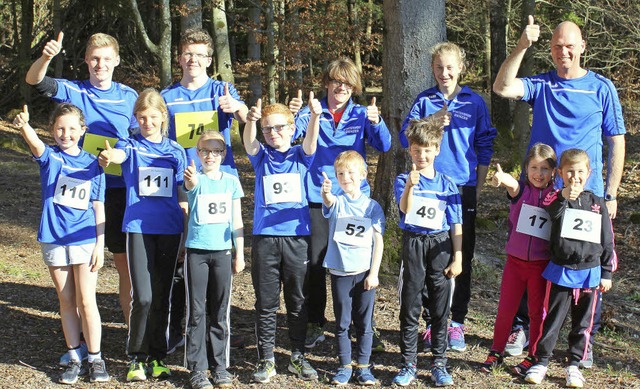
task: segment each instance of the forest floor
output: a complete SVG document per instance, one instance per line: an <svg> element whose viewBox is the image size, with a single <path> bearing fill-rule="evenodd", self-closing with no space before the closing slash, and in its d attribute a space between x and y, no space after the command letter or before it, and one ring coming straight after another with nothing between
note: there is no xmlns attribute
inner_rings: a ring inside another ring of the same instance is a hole
<svg viewBox="0 0 640 389"><path fill-rule="evenodd" d="M41 210L38 165L31 159L18 132L6 122L0 122L0 327L0 388L58 388L57 379L62 370L56 363L65 350L55 291L36 240ZM604 296L602 331L596 338L595 368L583 371L589 388L640 388L640 223L640 211L640 145L638 121L628 119L627 154L623 184L618 196L619 206L615 227L620 267L614 276L613 289ZM466 324L467 351L463 353L448 352L448 366L457 387L482 388L520 387L525 385L522 379L511 374L508 369L491 374L480 373L477 368L484 361L491 343L506 237L508 204L502 190L485 186L478 209L478 234L470 310ZM265 385L251 384L257 356L253 331L253 306L255 297L251 283L250 271L247 269L234 279L231 318L234 333L245 338L246 348L232 350L230 371L235 374L237 387L291 388L298 387L329 387L329 377L337 365L331 301L326 312L330 321L326 328L327 340L306 354L308 359L319 372L319 382L304 382L287 373L288 353L284 307L279 310L276 357L278 375ZM92 385L80 380L76 387L137 388L173 388L188 387L188 372L182 366L183 354L177 351L166 359L174 373L168 380L126 384L126 357L124 352L127 333L119 307L117 295L117 273L109 258L99 277L98 302L103 322L102 351L112 378L110 382ZM398 305L396 287L397 271L382 275L376 302L376 320L386 347L386 352L373 355L374 371L380 386L389 386L400 363ZM567 357L566 328L561 337L546 380L538 387L551 388L564 387L564 367ZM236 154L246 196L243 200L246 233L251 231L253 172L244 153ZM428 372L430 353L419 352L419 379L410 387L421 388L432 386ZM522 357L510 357L505 359L508 367L518 364ZM251 240L247 239L246 258L250 258ZM375 170L375 156L371 161L371 168Z"/></svg>

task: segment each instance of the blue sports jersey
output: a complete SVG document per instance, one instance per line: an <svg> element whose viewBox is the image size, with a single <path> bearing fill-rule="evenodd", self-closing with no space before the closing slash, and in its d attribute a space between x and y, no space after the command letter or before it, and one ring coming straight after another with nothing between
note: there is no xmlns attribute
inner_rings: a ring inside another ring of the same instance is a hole
<svg viewBox="0 0 640 389"><path fill-rule="evenodd" d="M123 150L126 155L122 168L127 190L127 203L123 223L123 232L154 234L183 234L183 212L178 203L178 191L183 182L183 175L186 165L186 158L184 150L177 142L163 137L161 143L151 143L140 134L136 134L128 139L118 141L116 148Z"/></svg>
<svg viewBox="0 0 640 389"><path fill-rule="evenodd" d="M369 220L371 229L383 235L386 221L382 207L375 201L364 195L354 200L345 195L339 195L331 208L323 207L323 215L329 219L329 237L327 249L323 264L325 268L347 273L368 271L371 266L373 247L373 235L367 245L355 245L353 239L354 235L366 233L366 229L363 225L356 223L347 224L345 235L346 239L336 238L336 229L339 219L352 216ZM343 241L350 240L349 244Z"/></svg>
<svg viewBox="0 0 640 389"><path fill-rule="evenodd" d="M67 246L88 244L96 242L96 220L92 201L104 202L105 186L105 176L102 169L99 165L96 157L83 150L75 157L60 150L58 146L45 146L44 152L39 158L35 158L40 167L40 171L43 211L38 234L38 242Z"/></svg>
<svg viewBox="0 0 640 389"><path fill-rule="evenodd" d="M306 155L301 145L294 146L285 152L278 151L267 145L260 144L257 154L253 156L249 155L250 161L255 171L254 219L253 230L253 235L288 236L310 236L310 224L309 207L307 197L307 190L304 179L314 159L315 155Z"/></svg>
<svg viewBox="0 0 640 389"><path fill-rule="evenodd" d="M597 266L586 269L570 269L550 261L542 274L543 278L555 284L569 288L579 289L586 288L592 288L596 287L600 284L601 276L601 267Z"/></svg>
<svg viewBox="0 0 640 389"><path fill-rule="evenodd" d="M57 93L52 97L53 101L71 103L80 108L84 115L88 127L87 133L119 139L125 139L129 137L129 129L138 127L133 111L134 104L138 96L137 92L128 86L113 81L111 87L105 91L92 86L89 80L77 80L55 79L57 86ZM124 181L122 177L106 174L106 181L107 187L124 187Z"/></svg>
<svg viewBox="0 0 640 389"><path fill-rule="evenodd" d="M593 191L597 196L604 196L603 175L603 137L622 135L626 133L620 102L616 90L611 81L589 70L585 76L575 79L562 79L555 70L543 74L523 78L524 92L522 100L529 103L533 110L533 118L529 148L538 141L550 145L559 157L567 149L576 148L586 151L589 156L592 172L584 189ZM556 174L556 188L563 187L561 178Z"/></svg>
<svg viewBox="0 0 640 389"><path fill-rule="evenodd" d="M198 181L193 189L186 191L189 204L189 213L188 230L186 242L186 247L195 249L208 250L227 250L232 248L233 208L233 200L241 198L244 194L239 180L236 176L223 172L221 178L215 180L198 171L197 175Z"/></svg>
<svg viewBox="0 0 640 389"><path fill-rule="evenodd" d="M169 116L169 133L168 137L173 140L177 140L176 131L176 122L175 113L213 111L217 111L218 115L218 128L224 137L227 148L226 156L221 165L221 170L228 172L236 176L238 175L232 152L231 141L231 129L233 114L223 112L219 105L218 98L224 95L224 90L225 82L214 80L209 78L205 84L199 88L194 90L187 89L178 82L164 89L161 93L167 105ZM196 147L190 147L185 149L187 156L187 166L193 161L198 169L202 166L197 155ZM231 96L242 103L244 103L233 85L228 82L229 90ZM198 137L196 124L193 136L195 140Z"/></svg>
<svg viewBox="0 0 640 389"><path fill-rule="evenodd" d="M477 165L489 166L493 152L493 141L497 134L496 130L491 124L490 114L482 97L475 93L468 86L463 86L460 92L451 100L446 100L437 86L424 91L417 96L410 111L404 121L399 134L400 141L403 147L409 147L405 132L411 120L424 118L435 113L441 109L446 101L448 106L447 110L451 115L450 125L444 128L444 135L440 147L440 153L436 158L434 164L435 169L453 180L456 185L477 186Z"/></svg>
<svg viewBox="0 0 640 389"><path fill-rule="evenodd" d="M424 209L417 207L417 198L422 197L422 198L433 199L443 202L444 206L442 210L444 213L438 228L427 228L405 222L406 215L400 210L400 218L399 227L404 230L420 234L435 234L444 231L449 231L453 224L462 224L462 211L461 198L457 187L451 179L436 171L434 178L430 179L421 174L419 183L414 186L413 193L413 207L418 215L423 218L432 219L436 220L437 214L428 211L433 208L428 207ZM408 173L403 173L398 176L394 183L394 192L398 206L408 178Z"/></svg>
<svg viewBox="0 0 640 389"><path fill-rule="evenodd" d="M323 110L320 119L320 124L316 156L307 176L308 197L310 202L317 203L322 203L320 191L323 180L322 171L332 180L334 195L342 193L336 177L333 164L336 158L342 151L355 150L366 159L366 147L365 140L369 145L382 152L388 151L391 146L391 136L387 127L381 117L378 124L373 124L367 119L366 107L354 103L350 100L347 104L340 121L336 127L332 115L328 109L327 97L320 100ZM310 118L310 111L308 106L297 113L295 124L296 128L292 140L305 135ZM361 190L367 197L370 193L370 187L367 181L363 179Z"/></svg>

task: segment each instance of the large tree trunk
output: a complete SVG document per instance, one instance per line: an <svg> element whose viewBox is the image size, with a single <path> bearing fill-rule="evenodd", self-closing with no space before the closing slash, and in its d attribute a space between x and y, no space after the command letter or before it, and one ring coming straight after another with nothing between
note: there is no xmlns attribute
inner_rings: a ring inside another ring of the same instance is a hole
<svg viewBox="0 0 640 389"><path fill-rule="evenodd" d="M354 63L355 63L356 67L361 74L363 73L361 54L360 31L358 12L358 6L355 0L348 0L348 12L349 24L351 35L353 42L352 46ZM366 105L366 97L364 93L357 97L358 103Z"/></svg>
<svg viewBox="0 0 640 389"><path fill-rule="evenodd" d="M179 0L183 8L180 19L180 25L183 32L188 29L195 28L202 28L202 4L201 0Z"/></svg>
<svg viewBox="0 0 640 389"><path fill-rule="evenodd" d="M491 50L491 83L492 85L499 70L507 55L507 40L506 35L508 7L505 6L505 1L501 0L490 0L490 28L491 40L490 44ZM509 100L500 97L495 92L491 92L491 111L492 121L499 133L508 139L511 138L511 115L510 111Z"/></svg>
<svg viewBox="0 0 640 389"><path fill-rule="evenodd" d="M19 71L20 87L20 92L25 101L30 102L31 96L31 87L22 81L25 77L28 67L31 62L31 48L34 14L34 4L33 0L21 0L21 27L20 41L18 53L18 64L21 64Z"/></svg>
<svg viewBox="0 0 640 389"><path fill-rule="evenodd" d="M276 103L277 77L277 67L278 47L276 44L275 37L278 30L278 26L275 17L278 0L267 0L266 14L265 17L267 40L266 38L265 57L266 61L267 93L267 98L268 104L272 104ZM266 103L264 100L262 104Z"/></svg>
<svg viewBox="0 0 640 389"><path fill-rule="evenodd" d="M446 39L445 18L445 0L384 0L384 15L385 27L383 61L383 88L384 102L382 106L382 115L392 135L392 147L390 151L380 155L375 182L373 196L381 205L387 216L388 224L397 222L398 214L393 191L393 182L399 173L408 171L410 166L408 154L401 146L397 135L414 99L420 92L433 83L433 79L430 64L430 47L437 43Z"/></svg>
<svg viewBox="0 0 640 389"><path fill-rule="evenodd" d="M262 80L261 47L260 40L258 36L261 25L261 9L256 5L249 7L249 19L252 27L249 29L247 41L247 53L248 59L252 64L249 71L249 91L251 92L250 96L247 96L247 102L248 106L253 106L257 100L262 97Z"/></svg>
<svg viewBox="0 0 640 389"><path fill-rule="evenodd" d="M62 30L61 13L62 12L61 7L60 0L54 0L53 5L53 17L52 15L54 36L57 38L58 32ZM59 55L54 58L54 78L62 78L62 74L64 61L64 55Z"/></svg>
<svg viewBox="0 0 640 389"><path fill-rule="evenodd" d="M213 4L212 11L212 20L214 36L216 60L217 69L216 69L215 73L219 74L221 79L227 82L234 83L234 78L233 74L229 43L229 38L225 8L225 4L224 0L218 0Z"/></svg>

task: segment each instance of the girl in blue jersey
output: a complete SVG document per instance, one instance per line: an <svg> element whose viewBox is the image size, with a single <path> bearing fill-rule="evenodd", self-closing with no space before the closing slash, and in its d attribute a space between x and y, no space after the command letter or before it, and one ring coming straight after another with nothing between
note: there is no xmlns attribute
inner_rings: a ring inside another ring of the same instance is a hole
<svg viewBox="0 0 640 389"><path fill-rule="evenodd" d="M419 94L403 123L399 136L402 146L409 147L405 132L412 119L419 119L431 116L439 119L444 126L444 135L440 147L440 153L434 161L435 170L452 179L458 189L462 198L463 220L463 273L457 278L451 307L452 321L448 330L449 346L453 351L462 352L466 350L463 325L467 313L470 296L472 265L475 246L475 229L476 207L481 189L484 184L493 152L493 141L497 134L496 129L492 127L489 112L481 96L472 91L469 87L458 83L464 70L465 53L459 46L450 42L442 42L433 47L431 67L437 84ZM424 334L425 346L430 347L430 327ZM428 307L428 297L425 297L424 308Z"/></svg>
<svg viewBox="0 0 640 389"><path fill-rule="evenodd" d="M189 314L187 322L186 360L190 375L190 382L192 389L200 389L212 387L206 376L207 368L211 369L215 387L229 387L233 385L233 378L226 370L229 364L230 337L229 314L231 298L232 273L237 274L245 268L243 226L240 200L244 193L237 177L220 169L226 153L225 137L218 131L208 130L201 135L196 146L202 168L197 170L194 160L184 172L184 184L189 204L189 226L185 245L187 249L187 258L185 264L185 275L189 301ZM232 246L235 246L235 257L232 261ZM207 326L206 312L211 316ZM212 355L210 367L207 355Z"/></svg>
<svg viewBox="0 0 640 389"><path fill-rule="evenodd" d="M107 142L98 160L104 168L111 163L121 164L127 191L127 202L122 229L127 233L127 248L132 289L132 306L130 318L127 352L131 359L127 376L128 381L146 380L147 363L149 372L156 378L166 378L171 374L164 362L167 352L167 342L166 335L171 287L184 227L184 214L181 207L186 208L186 199L181 189L186 162L185 151L180 145L166 137L168 113L162 96L155 89L147 89L141 93L134 106L134 114L140 126L140 133L125 140L119 140L112 149Z"/></svg>
<svg viewBox="0 0 640 389"><path fill-rule="evenodd" d="M88 358L91 383L109 381L109 376L100 352L101 334L101 321L95 297L98 271L103 265L104 255L104 209L105 175L96 158L79 147L78 143L87 129L84 117L80 109L73 105L64 103L55 108L50 121L50 129L57 146L48 146L43 143L29 124L28 106L15 118L14 123L20 130L40 168L43 211L37 239L41 244L44 261L47 264L59 298L61 319L69 356L69 365L59 379L59 383L70 384L76 383L79 375L87 373L80 354L80 331L84 333L89 353Z"/></svg>

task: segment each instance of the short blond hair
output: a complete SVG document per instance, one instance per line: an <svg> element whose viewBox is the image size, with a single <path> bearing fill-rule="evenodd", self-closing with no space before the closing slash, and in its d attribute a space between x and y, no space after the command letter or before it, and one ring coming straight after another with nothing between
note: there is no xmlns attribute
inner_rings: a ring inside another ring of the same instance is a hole
<svg viewBox="0 0 640 389"><path fill-rule="evenodd" d="M432 47L431 50L432 59L431 64L433 65L437 57L447 54L453 55L457 59L458 63L462 64L462 72L466 71L466 64L465 62L466 58L466 54L464 50L456 44L451 42L441 42Z"/></svg>
<svg viewBox="0 0 640 389"><path fill-rule="evenodd" d="M201 142L203 142L209 140L213 140L221 142L223 144L225 151L225 156L226 154L226 142L224 137L219 131L210 129L202 132L197 142L197 148L200 148Z"/></svg>
<svg viewBox="0 0 640 389"><path fill-rule="evenodd" d="M572 148L573 149L568 149L564 151L561 155L559 167L561 170L565 166L569 164L574 164L583 162L586 163L587 168L590 169L590 161L589 156L585 151L580 149Z"/></svg>
<svg viewBox="0 0 640 389"><path fill-rule="evenodd" d="M343 57L330 62L323 74L323 78L322 79L323 85L327 85L330 81L335 80L346 82L353 87L353 94L358 95L362 93L361 75L353 61L347 57Z"/></svg>
<svg viewBox="0 0 640 389"><path fill-rule="evenodd" d="M365 178L367 174L367 169L365 161L361 154L354 150L349 150L340 153L336 158L334 162L334 168L336 172L340 168L344 168L349 165L352 164L361 171L361 172Z"/></svg>
<svg viewBox="0 0 640 389"><path fill-rule="evenodd" d="M88 52L95 48L111 47L114 51L117 56L119 56L119 46L118 42L115 38L110 35L103 33L97 33L90 36L88 40L86 45L85 56L89 53Z"/></svg>
<svg viewBox="0 0 640 389"><path fill-rule="evenodd" d="M134 116L140 112L149 109L155 109L161 112L163 116L162 131L162 135L166 137L168 134L168 110L165 102L160 93L155 88L148 88L140 93L134 105Z"/></svg>
<svg viewBox="0 0 640 389"><path fill-rule="evenodd" d="M437 119L436 119L431 116L424 118L411 120L406 130L405 135L407 138L410 145L416 144L417 145L426 147L430 146L434 146L439 148L442 140L444 131L438 119Z"/></svg>

